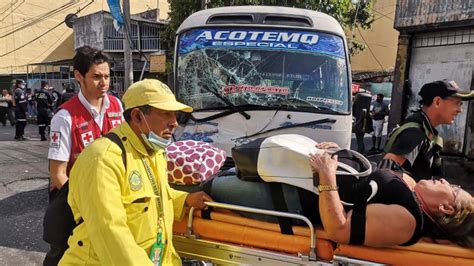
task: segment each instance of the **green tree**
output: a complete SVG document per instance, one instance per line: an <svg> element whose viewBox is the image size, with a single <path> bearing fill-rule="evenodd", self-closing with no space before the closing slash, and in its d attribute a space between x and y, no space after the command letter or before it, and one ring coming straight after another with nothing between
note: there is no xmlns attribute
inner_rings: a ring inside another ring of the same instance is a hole
<svg viewBox="0 0 474 266"><path fill-rule="evenodd" d="M332 16L339 22L349 35L352 35L353 30L356 26L367 30L373 21L372 6L373 0L358 0L358 4L353 4L351 0L209 0L208 8L237 5L255 5L284 6L308 9L322 12ZM165 49L173 51L175 40L175 33L181 23L191 14L201 9L201 0L168 0L170 7L169 17L170 17L169 25L163 33L162 38ZM353 36L349 36L349 49L352 56L361 50L365 49L365 45L355 40Z"/></svg>

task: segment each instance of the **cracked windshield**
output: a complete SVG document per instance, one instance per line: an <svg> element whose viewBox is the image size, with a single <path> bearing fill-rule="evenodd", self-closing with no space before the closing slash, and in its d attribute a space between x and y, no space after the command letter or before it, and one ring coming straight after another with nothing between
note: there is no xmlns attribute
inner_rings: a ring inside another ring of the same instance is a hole
<svg viewBox="0 0 474 266"><path fill-rule="evenodd" d="M181 35L179 40L178 75L178 97L187 104L195 107L195 110L218 109L225 109L233 106L240 107L254 106L264 108L276 108L317 112L322 110L331 112L344 113L349 112L348 101L349 94L347 70L343 40L339 37L327 33L268 29L212 29L193 29Z"/></svg>

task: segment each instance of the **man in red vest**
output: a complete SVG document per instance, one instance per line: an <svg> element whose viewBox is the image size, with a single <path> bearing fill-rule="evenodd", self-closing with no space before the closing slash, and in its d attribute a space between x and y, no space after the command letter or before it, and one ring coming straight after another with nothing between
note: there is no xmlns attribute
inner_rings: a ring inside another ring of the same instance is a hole
<svg viewBox="0 0 474 266"><path fill-rule="evenodd" d="M108 94L110 79L109 57L101 51L87 46L76 49L76 54L73 59L74 73L75 79L80 83L80 93L61 105L51 121L50 144L48 155L51 184L50 189L50 205L45 215L44 228L44 239L51 244L51 249L45 258L44 265L57 265L67 247L67 234L71 226L66 223L73 221L72 214L67 204L68 182L69 173L76 159L84 148L113 128L121 124L123 110L121 102L115 97Z"/></svg>

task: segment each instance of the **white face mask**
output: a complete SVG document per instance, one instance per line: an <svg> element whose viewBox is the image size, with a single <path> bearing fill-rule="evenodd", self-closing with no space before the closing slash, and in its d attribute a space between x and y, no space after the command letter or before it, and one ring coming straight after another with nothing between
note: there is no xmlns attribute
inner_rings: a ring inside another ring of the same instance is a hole
<svg viewBox="0 0 474 266"><path fill-rule="evenodd" d="M149 131L148 135L145 135L142 130L141 135L145 142L152 150L157 151L161 149L164 149L172 143L171 137L170 139L166 139L159 136L152 131L151 131L143 113L140 113L145 122L147 127L148 127ZM141 132L141 127L140 130Z"/></svg>

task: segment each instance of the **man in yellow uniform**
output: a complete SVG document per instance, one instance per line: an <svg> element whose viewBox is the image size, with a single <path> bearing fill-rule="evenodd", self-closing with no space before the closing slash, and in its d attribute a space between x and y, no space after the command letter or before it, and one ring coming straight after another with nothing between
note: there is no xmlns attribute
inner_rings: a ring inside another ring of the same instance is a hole
<svg viewBox="0 0 474 266"><path fill-rule="evenodd" d="M181 261L172 244L172 232L173 220L182 218L185 205L200 208L205 208L204 202L212 200L206 193L200 192L190 194L171 189L167 182L166 158L164 148L170 143L173 131L177 128L176 111L192 112L192 108L177 101L169 88L164 84L156 80L144 80L131 85L122 98L125 106L124 118L126 122L111 131L119 137L127 156L122 159L122 149L109 138L100 138L87 147L78 158L71 170L68 202L72 209L77 226L68 240L69 248L60 261L60 265L90 265L94 264L111 265L180 265Z"/></svg>

